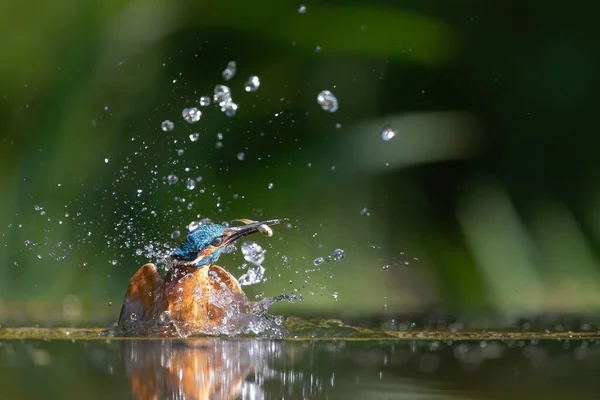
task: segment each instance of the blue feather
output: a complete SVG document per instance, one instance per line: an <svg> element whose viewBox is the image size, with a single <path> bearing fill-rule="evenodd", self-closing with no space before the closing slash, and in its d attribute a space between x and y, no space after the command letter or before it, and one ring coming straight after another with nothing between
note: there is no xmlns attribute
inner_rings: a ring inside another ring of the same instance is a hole
<svg viewBox="0 0 600 400"><path fill-rule="evenodd" d="M202 254L211 244L214 239L223 235L228 230L224 226L217 224L212 224L210 225L203 225L188 233L186 241L181 244L179 248L174 251L171 255L172 258L181 262L190 262L195 261L194 264L198 266L212 263L216 261L224 248L216 248L214 252L208 257L198 259Z"/></svg>

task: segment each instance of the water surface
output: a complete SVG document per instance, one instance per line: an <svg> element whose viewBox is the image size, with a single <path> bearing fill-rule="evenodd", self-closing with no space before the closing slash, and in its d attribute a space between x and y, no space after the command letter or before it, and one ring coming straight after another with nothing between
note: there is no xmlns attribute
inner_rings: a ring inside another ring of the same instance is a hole
<svg viewBox="0 0 600 400"><path fill-rule="evenodd" d="M0 399L52 398L77 399L86 398L121 399L349 399L563 399L575 395L579 399L596 399L600 390L600 381L597 377L600 366L600 343L596 340L540 340L378 340L374 339L280 340L200 338L183 340L103 339L12 339L0 341Z"/></svg>

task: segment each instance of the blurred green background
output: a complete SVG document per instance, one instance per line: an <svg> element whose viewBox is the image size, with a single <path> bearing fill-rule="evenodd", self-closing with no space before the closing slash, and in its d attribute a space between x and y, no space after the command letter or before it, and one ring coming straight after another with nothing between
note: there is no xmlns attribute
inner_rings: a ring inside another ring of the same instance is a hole
<svg viewBox="0 0 600 400"><path fill-rule="evenodd" d="M594 102L600 53L593 50L595 17L582 2L456 1L306 1L306 13L297 12L302 2L282 1L53 1L2 1L0 27L0 324L110 324L116 319L128 280L138 267L177 245L176 229L185 234L188 223L209 217L217 222L241 218L287 218L271 238L253 237L267 249L266 282L246 288L251 297L299 291L305 302L276 305L275 312L300 314L367 315L415 313L437 310L459 316L478 315L511 318L552 313L596 313L600 308L600 164ZM199 96L212 94L228 61L237 61L237 76L228 83L240 110L230 119L211 104L198 124L183 122L181 109L198 105ZM317 93L327 88L337 96L340 106L336 113L323 112L316 101ZM218 262L239 277L243 260L239 250ZM313 266L314 258L330 256L337 247L345 251L345 260ZM256 93L245 93L243 84L249 75L259 75L262 85ZM380 137L385 124L398 133L388 142ZM173 132L160 130L164 119L176 123ZM189 191L185 181L201 176L203 180ZM180 177L176 186L166 183L169 173ZM194 143L187 137L196 131L201 137Z"/></svg>

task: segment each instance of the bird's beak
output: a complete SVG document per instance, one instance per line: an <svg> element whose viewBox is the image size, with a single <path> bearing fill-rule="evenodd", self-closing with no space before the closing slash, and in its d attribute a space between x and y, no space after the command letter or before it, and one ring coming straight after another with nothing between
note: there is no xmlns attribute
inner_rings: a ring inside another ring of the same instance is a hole
<svg viewBox="0 0 600 400"><path fill-rule="evenodd" d="M273 235L271 231L268 227L276 225L280 223L279 219L268 220L262 222L258 222L245 219L239 219L238 221L245 223L247 225L239 226L229 227L225 234L225 239L222 245L227 245L232 243L244 236L257 232L261 232L269 236Z"/></svg>

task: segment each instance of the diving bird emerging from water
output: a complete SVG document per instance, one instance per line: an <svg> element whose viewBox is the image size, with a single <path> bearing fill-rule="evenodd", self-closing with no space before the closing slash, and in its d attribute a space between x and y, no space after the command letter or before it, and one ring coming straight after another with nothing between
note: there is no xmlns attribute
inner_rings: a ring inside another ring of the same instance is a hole
<svg viewBox="0 0 600 400"><path fill-rule="evenodd" d="M242 220L246 225L229 227L218 224L203 225L189 233L185 242L171 254L167 262L168 272L163 280L154 265L150 263L142 266L130 280L118 323L118 327L123 335L184 336L195 334L221 334L224 320L227 316L239 314L249 314L257 304L248 300L235 277L222 268L214 264L225 248L244 236L257 232L261 232L268 236L273 235L269 227L277 224L281 221L276 219L262 222Z"/></svg>

